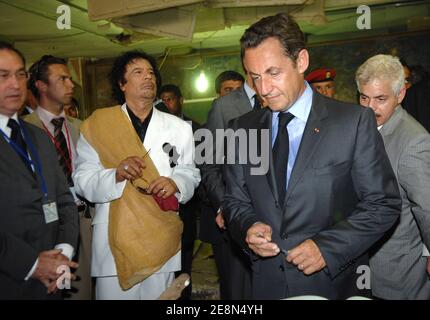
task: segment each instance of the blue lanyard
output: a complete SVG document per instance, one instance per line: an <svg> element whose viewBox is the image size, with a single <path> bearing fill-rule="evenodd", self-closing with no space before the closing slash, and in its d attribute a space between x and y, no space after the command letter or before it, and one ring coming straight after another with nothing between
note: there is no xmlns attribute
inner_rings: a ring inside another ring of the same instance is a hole
<svg viewBox="0 0 430 320"><path fill-rule="evenodd" d="M23 124L20 118L18 121L22 130L26 144L30 148L31 152L35 157L35 162L29 157L28 153L24 150L8 137L4 131L0 129L0 131L6 140L19 155L23 157L24 160L35 168L36 172L39 176L41 181L41 186L42 190L45 200L48 200L48 192L46 184L42 171L41 162L38 154L28 134L27 128Z"/></svg>

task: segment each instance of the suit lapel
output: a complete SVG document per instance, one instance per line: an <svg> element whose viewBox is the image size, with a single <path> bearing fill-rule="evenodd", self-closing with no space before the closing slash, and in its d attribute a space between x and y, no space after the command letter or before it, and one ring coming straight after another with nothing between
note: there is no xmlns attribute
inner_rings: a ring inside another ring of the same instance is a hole
<svg viewBox="0 0 430 320"><path fill-rule="evenodd" d="M272 138L272 113L266 107L267 113L266 111L260 121L262 125L262 129L266 129L269 128L269 144L270 150L269 155L269 169L266 174L267 183L268 183L274 199L275 199L276 203L279 203L278 194L278 189L276 183L276 179L273 161ZM261 139L258 139L258 145L259 154L261 154Z"/></svg>
<svg viewBox="0 0 430 320"><path fill-rule="evenodd" d="M23 119L27 122L35 126L40 128L40 129L44 130L44 127L42 122L37 114L37 112L34 112L30 114L25 116Z"/></svg>
<svg viewBox="0 0 430 320"><path fill-rule="evenodd" d="M72 117L66 116L66 119L69 131L70 136L74 146L76 146L79 136L80 131L79 128L81 122L79 120L71 118Z"/></svg>
<svg viewBox="0 0 430 320"><path fill-rule="evenodd" d="M402 117L402 110L403 110L399 105L390 118L383 126L380 130L380 134L384 137L388 136L394 133L395 129L398 125Z"/></svg>
<svg viewBox="0 0 430 320"><path fill-rule="evenodd" d="M314 152L324 134L324 125L323 121L327 116L327 110L325 105L318 94L314 93L312 105L308 120L306 124L305 128L298 152L290 178L284 203L284 209L291 194L298 182L302 177L304 171L312 158Z"/></svg>
<svg viewBox="0 0 430 320"><path fill-rule="evenodd" d="M252 109L252 107L250 103L247 95L245 91L243 85L242 88L240 90L240 95L239 95L236 103L233 103L233 105L237 110L238 114L242 115L251 111Z"/></svg>
<svg viewBox="0 0 430 320"><path fill-rule="evenodd" d="M272 151L272 140L271 136L272 128L272 112L267 108L263 109L262 114L258 121L256 125L257 130L262 131L260 130L269 129L269 143L270 151L268 155L269 157L269 167L268 171L265 176L271 191L276 202L278 202L278 194L277 190L276 179L274 171L274 167ZM263 156L262 151L263 149L261 145L262 140L262 136L261 134L257 140L257 154Z"/></svg>
<svg viewBox="0 0 430 320"><path fill-rule="evenodd" d="M15 173L16 171L21 172L22 175L34 182L35 176L36 175L32 175L18 154L9 144L3 137L0 137L0 147L4 156L6 163L6 167L13 168L12 172ZM35 139L27 126L27 132L29 132L30 138L32 139L33 145ZM29 152L32 159L35 159L33 155L28 148L28 152ZM4 149L4 154L3 152Z"/></svg>
<svg viewBox="0 0 430 320"><path fill-rule="evenodd" d="M165 128L165 123L163 120L163 113L155 108L153 108L153 112L152 117L148 126L144 141L144 146L146 150L155 148L159 144L163 144L167 141L166 136L166 132L168 132L167 128Z"/></svg>

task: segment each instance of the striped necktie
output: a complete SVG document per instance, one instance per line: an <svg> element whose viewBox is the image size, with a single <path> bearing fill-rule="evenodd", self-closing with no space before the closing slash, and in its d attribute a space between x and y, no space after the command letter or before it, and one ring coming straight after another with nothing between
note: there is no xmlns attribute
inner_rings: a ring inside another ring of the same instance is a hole
<svg viewBox="0 0 430 320"><path fill-rule="evenodd" d="M66 139L62 129L64 121L64 117L57 118L53 118L51 121L55 128L54 131L54 135L57 153L59 162L70 186L73 185L71 174L71 160Z"/></svg>

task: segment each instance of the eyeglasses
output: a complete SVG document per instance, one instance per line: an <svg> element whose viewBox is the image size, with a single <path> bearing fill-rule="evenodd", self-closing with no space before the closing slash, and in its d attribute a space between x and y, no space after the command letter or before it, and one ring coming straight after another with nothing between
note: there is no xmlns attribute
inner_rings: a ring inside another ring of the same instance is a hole
<svg viewBox="0 0 430 320"><path fill-rule="evenodd" d="M8 80L13 76L19 81L27 81L28 77L28 72L24 70L20 70L14 73L6 71L0 71L0 83L6 82Z"/></svg>

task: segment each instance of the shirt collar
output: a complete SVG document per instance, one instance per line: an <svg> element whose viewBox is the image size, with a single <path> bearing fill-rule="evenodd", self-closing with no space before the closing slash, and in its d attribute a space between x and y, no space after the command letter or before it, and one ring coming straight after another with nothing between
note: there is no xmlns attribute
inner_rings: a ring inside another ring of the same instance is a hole
<svg viewBox="0 0 430 320"><path fill-rule="evenodd" d="M55 115L47 110L40 106L38 106L36 110L36 112L42 122L46 125L51 125L51 123L52 119L61 117L66 118L64 110L59 114L61 115Z"/></svg>
<svg viewBox="0 0 430 320"><path fill-rule="evenodd" d="M250 100L254 98L254 96L256 93L248 84L245 80L243 87L248 98Z"/></svg>
<svg viewBox="0 0 430 320"><path fill-rule="evenodd" d="M9 117L3 114L0 114L0 129L7 134L7 132L10 132L10 128L7 125L10 118L11 118L17 121L18 123L18 117L16 112L12 117Z"/></svg>
<svg viewBox="0 0 430 320"><path fill-rule="evenodd" d="M306 122L309 116L311 109L312 104L313 92L310 86L307 82L308 81L304 81L305 83L305 89L301 96L296 100L296 101L287 111L294 115L297 118L304 122ZM276 115L280 112L273 112L274 116L278 116Z"/></svg>

